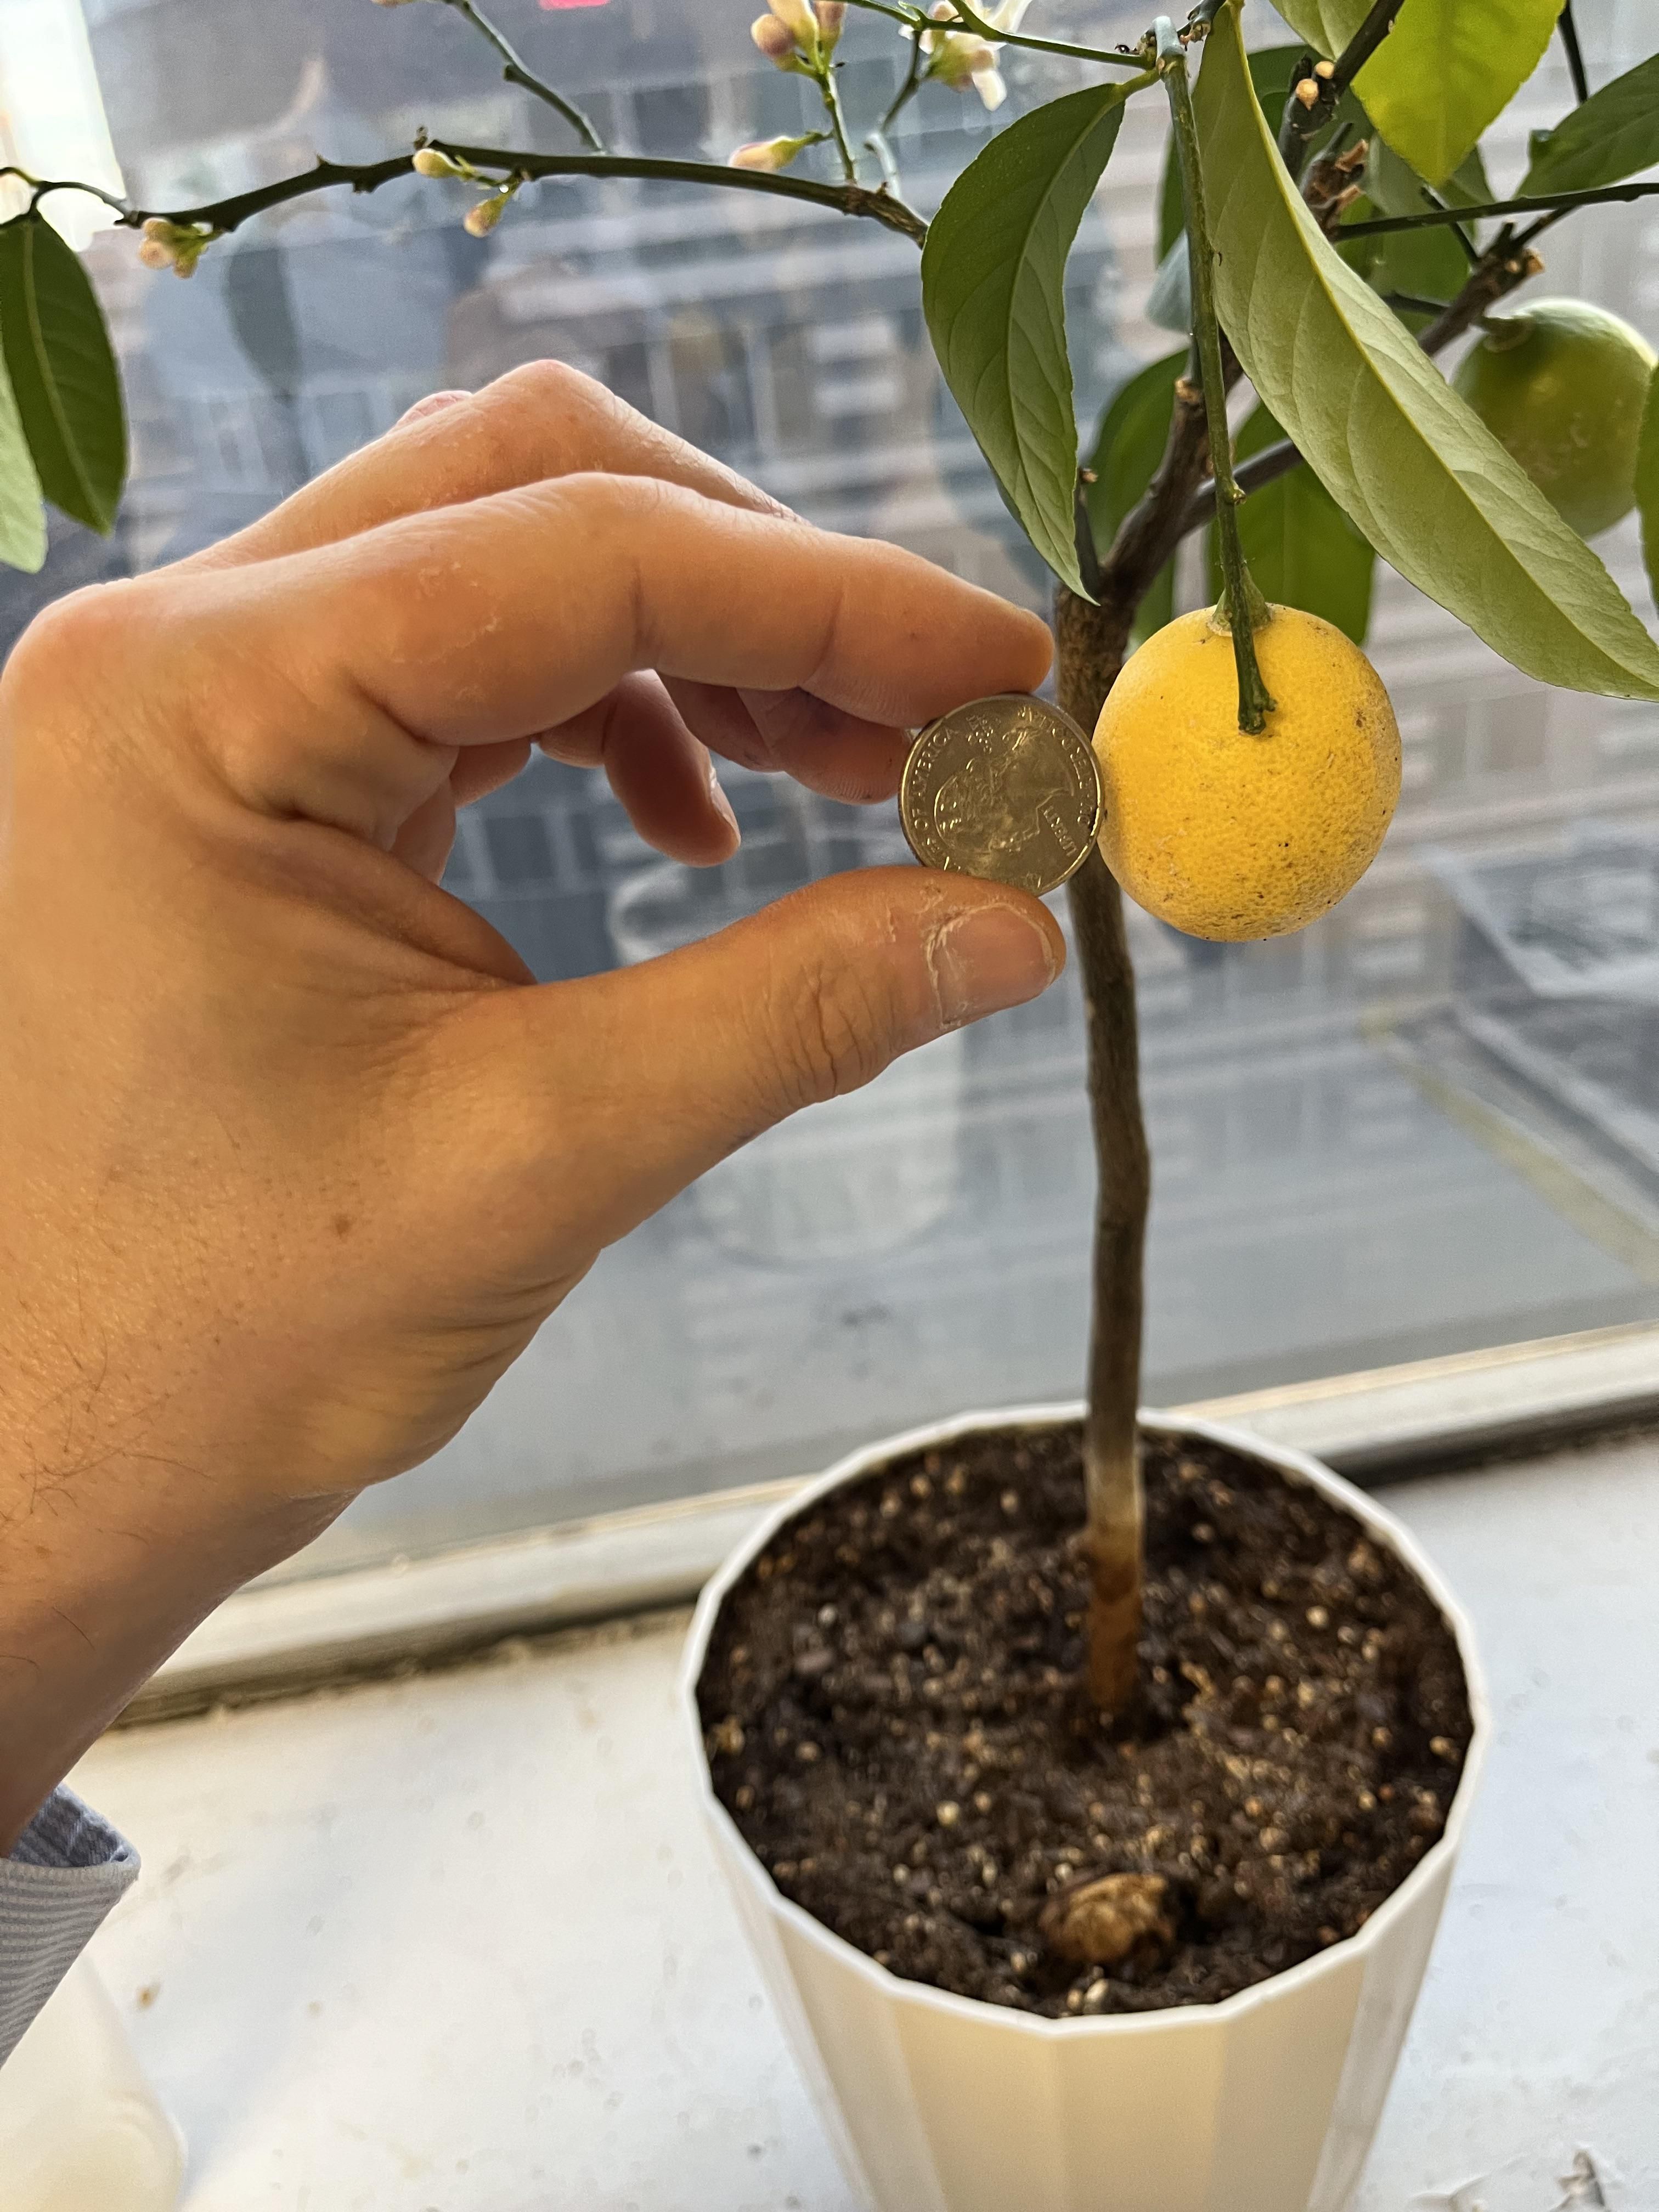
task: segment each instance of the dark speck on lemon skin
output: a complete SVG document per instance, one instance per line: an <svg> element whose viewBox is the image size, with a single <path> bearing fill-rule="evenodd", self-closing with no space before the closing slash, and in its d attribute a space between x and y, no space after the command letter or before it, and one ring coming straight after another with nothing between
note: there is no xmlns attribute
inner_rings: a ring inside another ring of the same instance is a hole
<svg viewBox="0 0 1659 2212"><path fill-rule="evenodd" d="M352 1217L342 1212L333 1217L331 1225L337 1237L343 1239L349 1236L354 1225Z"/></svg>

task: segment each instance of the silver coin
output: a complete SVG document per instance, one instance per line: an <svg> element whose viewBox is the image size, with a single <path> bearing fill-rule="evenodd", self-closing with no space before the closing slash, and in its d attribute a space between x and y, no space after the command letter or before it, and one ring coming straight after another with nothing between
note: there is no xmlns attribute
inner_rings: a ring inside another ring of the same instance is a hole
<svg viewBox="0 0 1659 2212"><path fill-rule="evenodd" d="M1039 895L1063 884L1082 864L1100 833L1104 795L1092 744L1069 716L1043 700L1025 695L996 695L955 708L920 732L905 763L899 797L900 819L911 849L924 865L1014 884Z"/></svg>

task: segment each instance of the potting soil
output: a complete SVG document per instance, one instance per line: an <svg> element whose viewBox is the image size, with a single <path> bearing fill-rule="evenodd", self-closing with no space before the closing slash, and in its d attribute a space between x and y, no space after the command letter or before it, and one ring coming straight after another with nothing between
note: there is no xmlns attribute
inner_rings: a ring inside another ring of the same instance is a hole
<svg viewBox="0 0 1659 2212"><path fill-rule="evenodd" d="M1086 1592L1079 1432L1073 1426L977 1436L892 1462L788 1524L726 1598L702 1676L701 1706L717 1792L781 1892L895 1973L971 1997L1059 2017L1218 2002L1355 1933L1440 1836L1472 1733L1463 1670L1449 1627L1411 1572L1351 1514L1261 1462L1194 1438L1146 1440L1147 1575L1141 1692L1136 1708L1108 1724L1089 1708L1081 1681Z"/></svg>

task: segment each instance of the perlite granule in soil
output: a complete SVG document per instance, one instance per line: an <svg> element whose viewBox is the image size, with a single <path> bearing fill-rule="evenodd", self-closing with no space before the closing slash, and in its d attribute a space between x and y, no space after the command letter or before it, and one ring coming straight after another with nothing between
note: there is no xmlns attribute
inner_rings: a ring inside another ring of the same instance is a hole
<svg viewBox="0 0 1659 2212"><path fill-rule="evenodd" d="M1085 1598L1079 1434L1072 1427L979 1435L902 1458L840 1491L785 1528L726 1599L698 1692L716 1791L781 1892L895 1973L965 1996L1048 2014L1137 2011L1221 2000L1354 1933L1441 1835L1473 1729L1462 1668L1452 1631L1407 1568L1348 1512L1262 1463L1205 1441L1152 1437L1146 1446L1148 1575L1141 1704L1109 1729L1088 1709L1080 1681Z"/></svg>

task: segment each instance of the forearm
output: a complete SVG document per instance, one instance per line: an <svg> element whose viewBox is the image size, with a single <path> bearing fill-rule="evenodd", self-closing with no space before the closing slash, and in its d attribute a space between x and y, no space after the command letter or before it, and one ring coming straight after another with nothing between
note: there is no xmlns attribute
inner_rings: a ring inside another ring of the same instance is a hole
<svg viewBox="0 0 1659 2212"><path fill-rule="evenodd" d="M214 1492L232 1500L236 1490L207 1462L182 1468L176 1452L109 1451L92 1429L65 1449L62 1423L23 1413L15 1379L0 1399L0 1857L9 1851L49 1793L158 1665L225 1595L315 1535L341 1510L344 1498L309 1499L255 1515L220 1508Z"/></svg>

